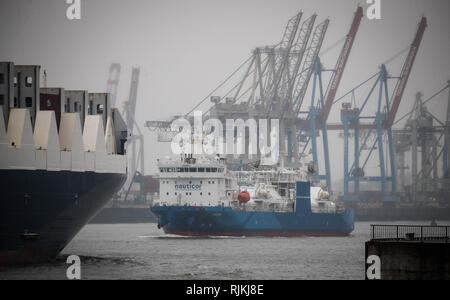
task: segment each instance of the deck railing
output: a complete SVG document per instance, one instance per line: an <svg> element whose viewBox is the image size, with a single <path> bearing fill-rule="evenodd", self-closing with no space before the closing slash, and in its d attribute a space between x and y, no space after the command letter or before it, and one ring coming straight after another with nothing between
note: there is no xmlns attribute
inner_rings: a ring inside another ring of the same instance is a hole
<svg viewBox="0 0 450 300"><path fill-rule="evenodd" d="M431 226L409 225L371 225L371 240L402 241L439 241L447 243L449 242L450 234L450 226Z"/></svg>

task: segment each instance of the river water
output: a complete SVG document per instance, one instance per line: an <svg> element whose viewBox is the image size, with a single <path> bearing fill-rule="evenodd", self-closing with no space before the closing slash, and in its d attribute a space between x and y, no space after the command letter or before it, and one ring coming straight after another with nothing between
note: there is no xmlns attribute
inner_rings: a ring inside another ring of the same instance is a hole
<svg viewBox="0 0 450 300"><path fill-rule="evenodd" d="M170 236L157 229L155 224L118 224L110 225L88 224L71 242L54 262L31 266L0 269L0 279L66 279L66 259L68 255L78 255L81 259L81 279L240 279L364 279L364 244L370 237L370 222L357 222L353 233L348 237L307 237L285 238L247 237L238 238L224 237L199 238ZM418 222L408 222L408 224L417 224L430 225Z"/></svg>

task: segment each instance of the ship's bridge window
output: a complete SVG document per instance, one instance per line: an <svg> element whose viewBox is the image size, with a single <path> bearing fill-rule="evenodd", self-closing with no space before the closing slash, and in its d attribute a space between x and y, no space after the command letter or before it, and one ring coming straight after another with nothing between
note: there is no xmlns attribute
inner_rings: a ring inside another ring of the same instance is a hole
<svg viewBox="0 0 450 300"><path fill-rule="evenodd" d="M174 172L174 168L167 168L167 172L170 173Z"/></svg>
<svg viewBox="0 0 450 300"><path fill-rule="evenodd" d="M187 166L185 169L184 167L184 172L189 172L189 168Z"/></svg>
<svg viewBox="0 0 450 300"><path fill-rule="evenodd" d="M211 172L217 172L217 168L211 168Z"/></svg>
<svg viewBox="0 0 450 300"><path fill-rule="evenodd" d="M189 171L192 172L197 172L197 168L189 168Z"/></svg>
<svg viewBox="0 0 450 300"><path fill-rule="evenodd" d="M211 168L205 168L206 172L211 172Z"/></svg>
<svg viewBox="0 0 450 300"><path fill-rule="evenodd" d="M160 168L160 172L166 172L166 168Z"/></svg>
<svg viewBox="0 0 450 300"><path fill-rule="evenodd" d="M177 168L177 172L184 172L184 168Z"/></svg>
<svg viewBox="0 0 450 300"><path fill-rule="evenodd" d="M198 172L205 172L205 168L198 168Z"/></svg>

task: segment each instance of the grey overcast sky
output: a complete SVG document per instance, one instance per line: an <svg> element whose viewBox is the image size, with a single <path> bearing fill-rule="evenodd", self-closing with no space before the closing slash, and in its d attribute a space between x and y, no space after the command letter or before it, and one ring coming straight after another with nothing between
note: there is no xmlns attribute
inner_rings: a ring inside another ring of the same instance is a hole
<svg viewBox="0 0 450 300"><path fill-rule="evenodd" d="M92 92L105 90L108 70L111 63L118 62L123 66L117 102L123 102L128 95L131 66L141 66L141 74L136 117L137 123L143 125L145 120L160 119L186 112L202 99L249 56L254 46L271 45L280 41L287 21L301 9L308 16L316 12L319 20L330 17L330 24L322 50L346 36L357 5L368 7L365 0L136 0L81 0L81 20L67 20L66 15L66 0L0 0L0 61L13 61L17 64L40 64L48 73L48 86L59 86L69 89L87 89ZM400 108L399 116L411 109L416 91L422 91L426 97L443 87L450 78L450 0L381 0L381 20L363 19L337 96L342 94L377 71L379 65L410 45L422 15L428 17L428 26ZM157 138L142 127L146 137L146 157L147 173L154 172L154 159L164 155L168 145L155 145ZM440 119L444 119L447 106L448 93L433 101L431 109ZM333 67L340 51L341 44L321 57L325 67ZM399 75L406 52L387 65L390 75ZM332 135L334 149L335 157L342 157L342 141ZM335 180L342 174L342 159L334 158L333 163ZM339 104L330 115L330 122L339 122Z"/></svg>

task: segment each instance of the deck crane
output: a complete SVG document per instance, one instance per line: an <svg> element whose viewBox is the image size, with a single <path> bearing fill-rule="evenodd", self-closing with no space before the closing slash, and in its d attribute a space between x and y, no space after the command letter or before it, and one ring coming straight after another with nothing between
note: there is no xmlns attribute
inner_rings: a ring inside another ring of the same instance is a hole
<svg viewBox="0 0 450 300"><path fill-rule="evenodd" d="M360 108L356 108L344 107L341 111L341 115L342 127L334 126L334 129L344 129L344 199L348 201L360 201L359 183L363 181L370 182L380 182L381 186L381 195L383 201L394 201L396 198L396 172L394 146L392 135L392 126L405 88L417 54L427 24L427 20L424 16L420 22L408 55L406 59L400 76L393 93L394 100L389 102L389 96L387 80L389 79L385 65L382 65L374 83ZM364 169L371 155L375 149L378 149L380 176L365 176ZM374 116L361 115L366 105L378 86L378 94L377 111ZM354 161L352 167L349 169L349 143L350 129L354 129ZM363 150L367 148L367 141L371 133L376 133L376 138L366 157L362 166L360 164L361 155ZM389 177L385 163L384 145L383 141L384 133L387 133L390 176ZM360 147L360 132L363 128L370 131L363 140ZM350 195L349 188L349 182L354 182L354 190L353 195ZM373 123L361 123L361 120L373 120ZM389 180L391 189L389 194L387 187Z"/></svg>

